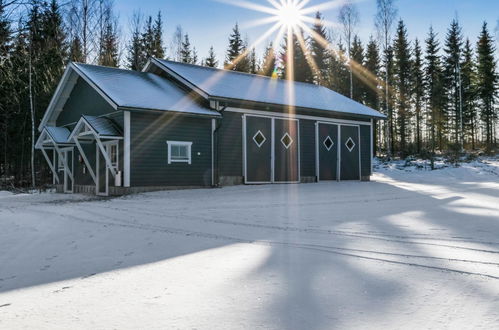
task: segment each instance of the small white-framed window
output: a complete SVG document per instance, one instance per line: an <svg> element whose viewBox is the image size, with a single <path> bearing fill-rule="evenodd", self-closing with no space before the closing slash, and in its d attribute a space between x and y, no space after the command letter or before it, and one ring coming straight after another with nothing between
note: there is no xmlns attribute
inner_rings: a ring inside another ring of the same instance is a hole
<svg viewBox="0 0 499 330"><path fill-rule="evenodd" d="M168 151L168 164L175 163L186 163L191 164L191 152L192 142L184 141L167 141Z"/></svg>
<svg viewBox="0 0 499 330"><path fill-rule="evenodd" d="M111 164L117 172L119 170L118 166L119 162L119 155L118 142L115 143L109 144L108 149L109 147L108 152L111 163Z"/></svg>

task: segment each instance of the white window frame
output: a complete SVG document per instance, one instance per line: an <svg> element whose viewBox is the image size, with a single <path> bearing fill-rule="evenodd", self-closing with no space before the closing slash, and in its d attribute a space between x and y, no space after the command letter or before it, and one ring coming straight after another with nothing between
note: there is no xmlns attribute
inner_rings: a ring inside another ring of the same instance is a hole
<svg viewBox="0 0 499 330"><path fill-rule="evenodd" d="M168 140L170 141L166 141L168 148L168 164L177 163L185 163L192 164L192 142L186 141L172 141ZM172 146L188 147L187 148L187 159L172 159L171 154L171 150Z"/></svg>

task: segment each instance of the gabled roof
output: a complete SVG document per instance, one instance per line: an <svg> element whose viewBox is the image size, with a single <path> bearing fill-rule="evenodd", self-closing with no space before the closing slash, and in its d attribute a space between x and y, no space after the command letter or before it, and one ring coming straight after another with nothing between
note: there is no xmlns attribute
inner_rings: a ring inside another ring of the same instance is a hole
<svg viewBox="0 0 499 330"><path fill-rule="evenodd" d="M82 78L93 88L115 109L137 109L167 111L212 116L221 116L218 112L209 109L196 102L191 95L166 79L152 73L140 72L129 70L84 64L70 62L52 99L39 127L40 132L46 126L55 126L55 120L69 97L78 78Z"/></svg>
<svg viewBox="0 0 499 330"><path fill-rule="evenodd" d="M321 110L380 118L385 118L386 116L375 110L363 105L327 88L317 85L271 78L264 76L206 67L152 58L152 62L165 71L178 79L182 80L207 98L230 99L265 103L270 104Z"/></svg>
<svg viewBox="0 0 499 330"><path fill-rule="evenodd" d="M70 130L64 127L57 127L47 126L45 128L47 132L53 140L55 143L60 144L68 143L68 138L70 134Z"/></svg>
<svg viewBox="0 0 499 330"><path fill-rule="evenodd" d="M112 120L106 117L99 117L83 115L82 117L94 130L99 136L123 136L119 129Z"/></svg>

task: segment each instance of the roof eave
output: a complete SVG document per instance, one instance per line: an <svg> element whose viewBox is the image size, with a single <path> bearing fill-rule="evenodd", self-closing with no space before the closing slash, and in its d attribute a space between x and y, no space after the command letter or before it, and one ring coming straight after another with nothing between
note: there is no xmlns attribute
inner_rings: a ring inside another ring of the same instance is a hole
<svg viewBox="0 0 499 330"><path fill-rule="evenodd" d="M173 110L156 109L148 108L129 107L123 106L121 106L117 108L122 111L141 112L148 112L167 113L171 113L181 115L185 115L199 117L211 117L209 118L217 117L221 117L221 114L215 111L212 111L212 113L207 113L205 114L192 112Z"/></svg>
<svg viewBox="0 0 499 330"><path fill-rule="evenodd" d="M224 97L216 96L210 96L209 100L221 102L227 101L247 103L251 103L259 105L263 105L271 107L280 108L287 108L292 107L299 110L310 111L318 111L325 112L330 114L354 116L355 117L370 119L373 118L386 120L387 116L382 114L376 115L362 114L347 112L327 110L323 109L294 106L292 106L283 104L263 102L246 100L242 99Z"/></svg>

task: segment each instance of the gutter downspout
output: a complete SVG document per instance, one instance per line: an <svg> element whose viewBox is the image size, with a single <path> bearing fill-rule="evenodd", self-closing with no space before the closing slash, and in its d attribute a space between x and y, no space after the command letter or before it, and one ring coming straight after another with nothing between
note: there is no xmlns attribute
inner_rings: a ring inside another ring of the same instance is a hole
<svg viewBox="0 0 499 330"><path fill-rule="evenodd" d="M223 116L224 111L227 107L227 105L225 105L221 108L220 109L219 104L217 101L216 105L216 109L222 116L221 118L216 118L217 122L215 130L213 132L214 137L215 141L214 146L215 169L214 170L215 174L214 187L220 188L221 187L220 182L220 151L219 153L220 147L220 140L218 132L222 125Z"/></svg>

